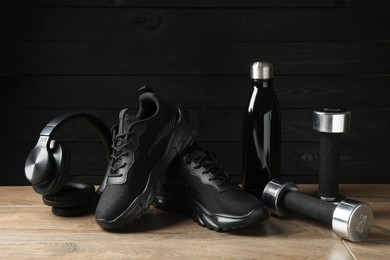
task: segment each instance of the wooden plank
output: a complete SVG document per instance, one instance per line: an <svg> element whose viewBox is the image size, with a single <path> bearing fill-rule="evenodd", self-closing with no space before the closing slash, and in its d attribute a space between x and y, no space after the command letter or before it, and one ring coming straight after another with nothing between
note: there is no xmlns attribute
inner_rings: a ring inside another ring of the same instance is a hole
<svg viewBox="0 0 390 260"><path fill-rule="evenodd" d="M54 117L65 112L83 112L95 115L106 123L109 128L118 122L119 109L109 109L105 110L101 109L71 109L52 110L40 109L11 109L0 110L0 117L7 123L6 127L0 128L0 142L9 142L11 139L13 143L28 142L34 142L45 125ZM200 126L200 132L198 140L205 142L241 142L243 109L196 109L201 121ZM342 142L367 142L386 143L390 144L390 137L388 134L390 131L390 108L385 108L381 109L351 109L351 132L342 135ZM312 130L312 109L282 109L281 113L282 117L282 141L287 142L318 142L320 137L318 133ZM91 128L86 125L84 121L80 120L72 123L62 129L56 136L62 140L72 141L97 142L100 140ZM135 115L139 109L130 111ZM77 127L77 131L73 130Z"/></svg>
<svg viewBox="0 0 390 260"><path fill-rule="evenodd" d="M362 143L343 143L340 159L340 183L390 183L390 164L387 157L390 153L390 144ZM319 147L318 143L282 143L282 175L287 178L296 182L313 183L317 182L318 167L319 161ZM71 175L78 175L83 176L83 180L93 180L95 184L99 183L106 167L105 160L105 154L101 144L97 143L68 143L72 154L72 162L70 170ZM35 143L21 143L16 146L11 143L3 143L1 147L8 152L0 158L0 163L3 169L0 175L0 185L7 185L28 184L24 178L24 162L30 150L34 147ZM241 180L241 143L208 143L201 142L202 146L216 154L221 164L227 171L230 175L234 176L236 182Z"/></svg>
<svg viewBox="0 0 390 260"><path fill-rule="evenodd" d="M389 177L390 164L387 158L390 153L390 148L389 144L383 144L363 143L358 142L354 143L343 143L340 154L340 183L385 183L389 182ZM282 143L282 174L287 176L292 175L318 175L319 151L319 143Z"/></svg>
<svg viewBox="0 0 390 260"><path fill-rule="evenodd" d="M140 219L127 229L120 232L104 232L96 223L93 215L73 218L63 218L54 216L49 207L43 205L40 196L29 187L0 187L0 249L4 258L25 258L42 259L59 257L76 259L83 258L125 258L129 257L182 259L183 257L192 258L225 258L246 259L250 258L289 259L333 258L338 259L385 259L390 253L389 241L390 210L388 202L389 194L389 185L341 185L340 190L348 197L366 202L373 208L375 219L373 229L366 241L356 244L341 240L333 232L329 225L300 216L293 216L289 218L278 218L271 216L268 220L237 231L227 233L213 232L200 227L187 217L150 208ZM298 185L302 192L311 194L317 190L316 185ZM348 252L347 248L351 249L354 257ZM280 250L280 244L283 244L284 250ZM30 222L20 220L29 218ZM210 240L214 244L210 248Z"/></svg>
<svg viewBox="0 0 390 260"><path fill-rule="evenodd" d="M31 185L27 180L25 176L24 169L24 160L14 164L16 163L2 163L1 167L2 166L7 173L4 172L0 173L0 187L5 185L10 186Z"/></svg>
<svg viewBox="0 0 390 260"><path fill-rule="evenodd" d="M15 10L12 6L8 6L0 4L0 41L12 40L11 35L12 35L11 31L16 27L14 23L9 23L11 17L15 14Z"/></svg>
<svg viewBox="0 0 390 260"><path fill-rule="evenodd" d="M22 0L22 4L29 6L94 6L105 7L109 6L122 7L179 7L191 8L214 7L267 7L265 8L274 7L342 7L348 5L348 2L359 2L355 0L346 2L335 2L330 0L314 1L302 0L291 2L292 1L280 0L270 2L262 0L260 1L248 0L238 1L222 1L224 0L207 1L203 0L199 1L180 1L176 0L164 1L152 0L148 1L130 0L122 0L118 1L110 0L84 0L78 1L70 0L58 0L54 1L40 0L34 1Z"/></svg>
<svg viewBox="0 0 390 260"><path fill-rule="evenodd" d="M103 74L126 75L248 75L248 65L255 60L262 59L271 61L279 75L340 75L349 74L353 75L388 74L390 54L390 42L366 43L362 42L352 43L340 43L336 42L320 43L308 42L284 43L244 42L224 43L214 42L208 43L196 42L153 42L145 41L144 43L103 41L105 42L22 42L20 51L21 63L20 71L26 74L73 74L80 75Z"/></svg>
<svg viewBox="0 0 390 260"><path fill-rule="evenodd" d="M180 104L186 107L196 108L213 107L242 107L250 88L248 77L244 77L184 76L152 76L148 75L142 76L87 76L55 75L49 76L0 77L0 83L4 91L0 97L0 106L11 108L30 108L61 109L66 108L73 109L108 108L117 109L128 106L135 108L138 104L139 88L144 85L152 87L156 92L161 94L172 102ZM390 79L383 82L383 86L387 87L387 83L390 83ZM23 91L24 95L17 95ZM41 98L43 95L49 98Z"/></svg>
<svg viewBox="0 0 390 260"><path fill-rule="evenodd" d="M104 41L108 39L112 41L160 41L173 40L191 42L247 42L260 41L264 42L301 41L344 41L348 40L381 41L390 40L390 32L387 28L390 23L390 17L387 9L337 9L333 10L325 9L229 9L154 9L110 8L51 8L34 7L22 9L23 15L23 22L21 26L21 40L68 41Z"/></svg>
<svg viewBox="0 0 390 260"><path fill-rule="evenodd" d="M27 6L77 6L85 6L106 7L110 6L121 7L144 7L153 8L157 7L172 8L180 7L187 8L217 8L221 7L226 8L241 8L245 7L260 8L300 8L304 7L319 8L332 8L355 7L365 8L370 7L390 7L390 2L387 0L372 0L368 2L360 0L339 1L329 0L314 1L306 0L296 0L292 1L284 0L276 0L272 1L262 0L249 0L233 1L219 0L209 1L205 0L189 1L171 0L167 1L151 0L147 1L137 0L59 0L36 0L32 2L27 0L23 0L20 2Z"/></svg>
<svg viewBox="0 0 390 260"><path fill-rule="evenodd" d="M248 75L244 76L140 76L102 76L98 75L86 76L62 75L10 77L0 77L0 84L3 91L0 97L0 107L16 109L24 108L29 109L43 108L48 109L84 109L99 108L104 109L108 108L113 109L130 106L134 108L138 105L138 98L139 94L137 90L140 86L147 85L174 103L180 104L186 107L201 109L202 108L243 108L251 89L248 70ZM386 76L306 76L282 76L276 75L274 84L281 108L303 108L310 109L314 107L341 107L361 109L384 108L388 107L390 103L390 77Z"/></svg>
<svg viewBox="0 0 390 260"><path fill-rule="evenodd" d="M9 37L7 33L6 34L7 40L1 40L0 38L0 77L15 74L19 67L19 61L17 58L17 42Z"/></svg>
<svg viewBox="0 0 390 260"><path fill-rule="evenodd" d="M310 220L281 220L273 217L267 222L253 225L249 228L230 233L214 232L200 227L189 218L179 215L160 211L153 208L147 211L143 217L127 230L120 232L103 232L96 223L93 216L70 218L61 218L53 216L47 206L40 205L33 207L9 207L1 208L2 223L0 228L3 234L0 240L0 247L3 256L20 258L26 256L27 252L29 257L36 259L51 258L60 256L64 258L123 258L132 257L157 259L155 258L179 259L184 257L195 258L230 258L241 259L265 257L270 259L277 256L285 258L294 258L298 259L310 257L333 256L344 259L351 259L348 252L339 240L334 236L329 228ZM279 253L277 244L285 239L289 249ZM302 250L299 246L309 243L313 243L313 239L317 243L314 249ZM28 218L36 224L26 227L17 219ZM165 238L160 241L156 244L156 238ZM255 239L255 244L262 243L261 247L253 245ZM333 252L328 252L331 247ZM209 246L212 240L213 246Z"/></svg>

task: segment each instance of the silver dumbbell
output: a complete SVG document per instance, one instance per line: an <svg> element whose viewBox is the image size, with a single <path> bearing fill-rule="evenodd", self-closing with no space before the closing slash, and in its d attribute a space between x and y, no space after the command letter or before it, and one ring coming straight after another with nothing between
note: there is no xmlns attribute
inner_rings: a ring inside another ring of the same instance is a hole
<svg viewBox="0 0 390 260"><path fill-rule="evenodd" d="M300 193L298 188L295 184L288 182L285 183L275 179L267 183L262 196L262 200L264 204L272 209L277 216L285 216L290 211L300 213L309 217L331 224L334 232L340 237L355 242L363 241L368 236L371 231L374 219L372 209L366 204L358 201L347 199L342 201L338 204L329 203L313 197Z"/></svg>

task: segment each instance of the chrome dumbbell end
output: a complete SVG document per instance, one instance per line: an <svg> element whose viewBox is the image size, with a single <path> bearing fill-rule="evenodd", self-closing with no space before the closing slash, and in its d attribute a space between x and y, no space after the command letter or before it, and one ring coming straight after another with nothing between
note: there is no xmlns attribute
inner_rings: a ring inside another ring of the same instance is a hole
<svg viewBox="0 0 390 260"><path fill-rule="evenodd" d="M344 109L336 108L324 108L318 109L313 110L313 130L324 133L345 133L350 131L350 121L351 115L350 111Z"/></svg>
<svg viewBox="0 0 390 260"><path fill-rule="evenodd" d="M335 233L340 237L349 240L353 242L358 242L362 241L367 238L371 231L374 219L373 212L370 206L364 203L349 199L347 199L340 202L336 207L333 213L332 226Z"/></svg>
<svg viewBox="0 0 390 260"><path fill-rule="evenodd" d="M268 183L264 189L262 196L262 200L265 205L269 206L271 213L281 217L286 217L288 214L286 210L282 207L281 208L281 203L282 199L287 192L292 191L299 191L298 187L294 183L288 182L283 182L277 179L273 179Z"/></svg>

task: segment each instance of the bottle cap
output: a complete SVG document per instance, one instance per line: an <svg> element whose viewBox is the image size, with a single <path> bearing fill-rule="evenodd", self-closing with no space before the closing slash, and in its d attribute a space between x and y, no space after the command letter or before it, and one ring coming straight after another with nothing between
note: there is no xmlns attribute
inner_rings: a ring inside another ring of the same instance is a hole
<svg viewBox="0 0 390 260"><path fill-rule="evenodd" d="M271 63L266 61L260 61L252 63L251 67L251 71L250 75L252 79L269 79L273 78L273 67Z"/></svg>

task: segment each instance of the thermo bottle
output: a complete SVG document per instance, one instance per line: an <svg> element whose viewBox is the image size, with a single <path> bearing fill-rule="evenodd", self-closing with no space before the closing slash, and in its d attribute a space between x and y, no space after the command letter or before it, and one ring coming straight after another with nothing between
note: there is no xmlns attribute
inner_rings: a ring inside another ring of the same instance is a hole
<svg viewBox="0 0 390 260"><path fill-rule="evenodd" d="M260 199L267 183L274 178L280 176L281 146L281 120L279 104L273 86L273 67L271 63L264 61L254 62L251 66L251 78L252 90L247 103L244 114L243 145L243 187L245 191Z"/></svg>

